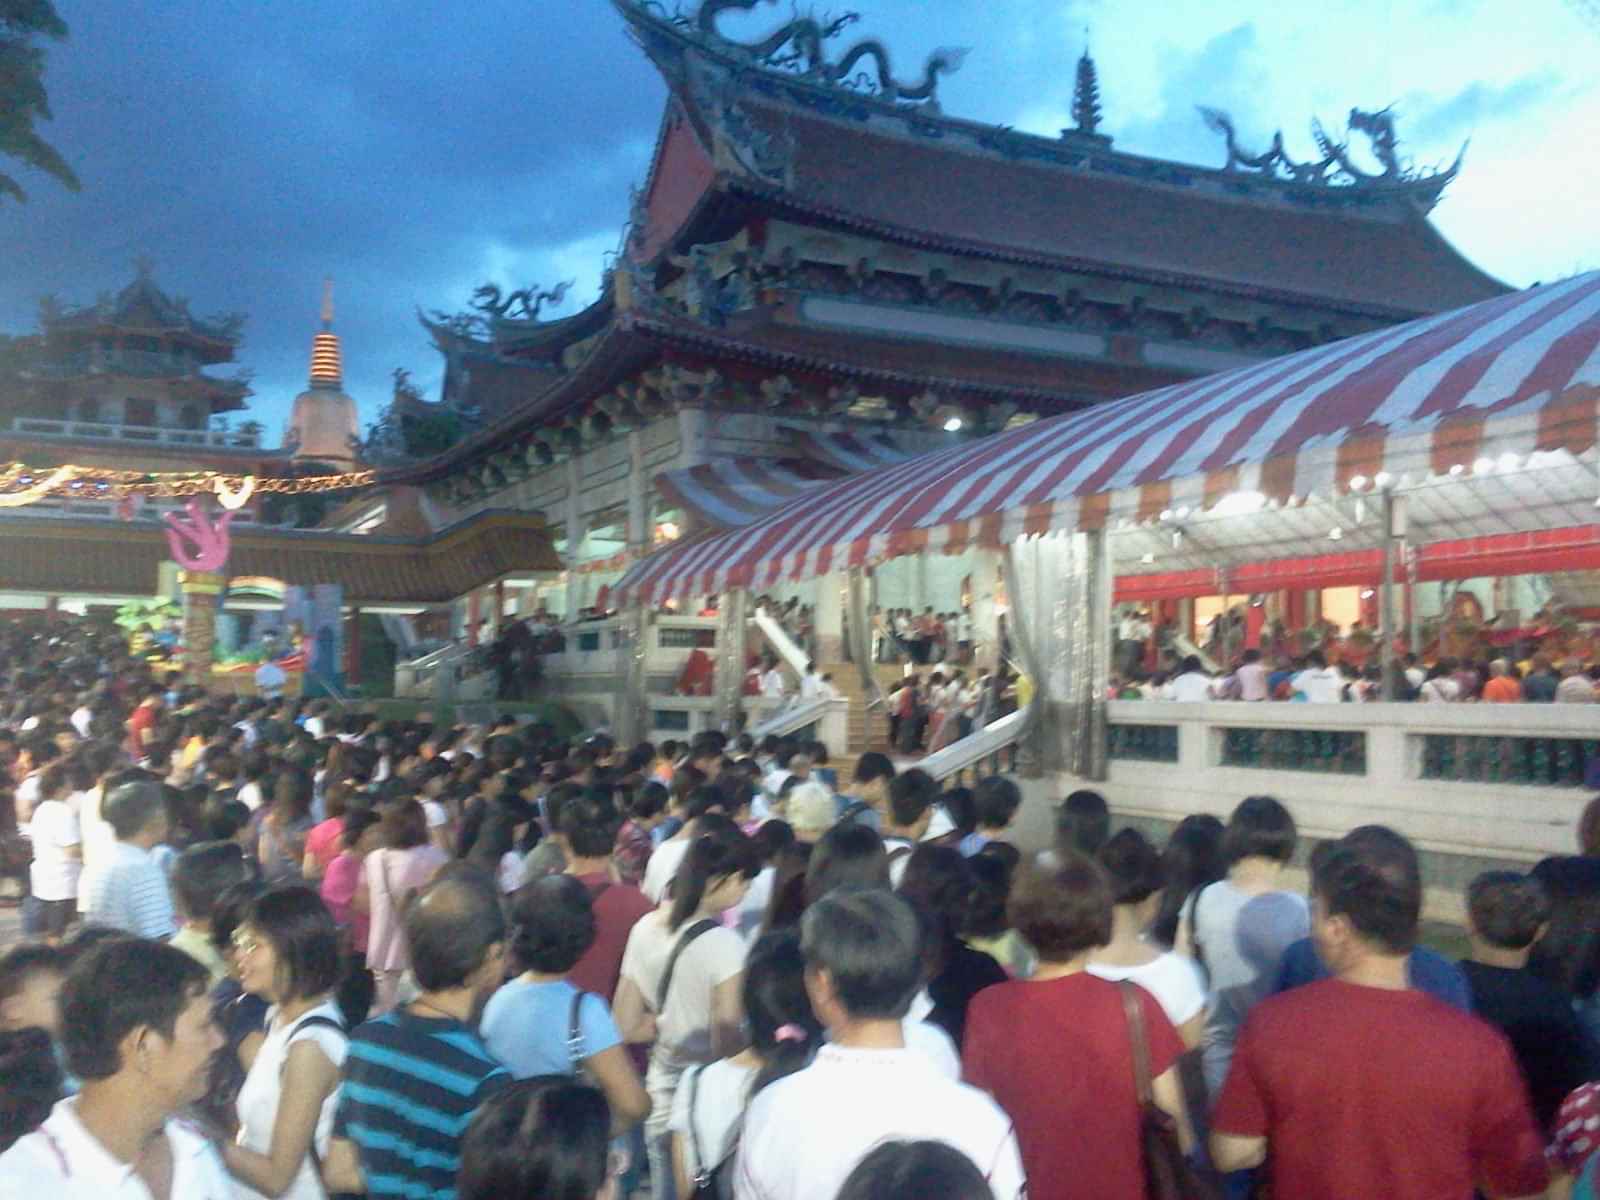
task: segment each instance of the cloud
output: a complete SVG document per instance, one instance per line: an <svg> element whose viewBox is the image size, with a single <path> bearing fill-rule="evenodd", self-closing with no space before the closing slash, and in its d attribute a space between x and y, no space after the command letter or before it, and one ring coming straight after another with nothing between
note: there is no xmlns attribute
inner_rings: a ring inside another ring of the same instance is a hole
<svg viewBox="0 0 1600 1200"><path fill-rule="evenodd" d="M1396 106L1404 117L1407 135L1421 143L1457 141L1470 137L1476 129L1491 122L1515 120L1541 106L1560 92L1563 82L1553 71L1543 71L1500 85L1476 80L1443 101L1430 101L1423 96Z"/></svg>

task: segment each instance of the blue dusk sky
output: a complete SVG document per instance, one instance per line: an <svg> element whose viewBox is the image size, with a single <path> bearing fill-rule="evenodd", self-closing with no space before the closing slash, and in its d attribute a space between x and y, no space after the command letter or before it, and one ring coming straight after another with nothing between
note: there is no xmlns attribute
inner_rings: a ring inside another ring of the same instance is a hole
<svg viewBox="0 0 1600 1200"><path fill-rule="evenodd" d="M369 422L388 399L391 369L405 366L434 398L442 366L415 317L416 309L460 309L481 281L508 288L575 280L561 314L591 301L627 214L629 188L645 175L666 89L608 0L475 0L446 4L369 0L56 0L72 37L50 48L47 81L56 118L41 129L80 174L81 194L24 171L29 204L0 203L0 332L31 332L42 294L81 304L128 282L137 256L151 257L158 282L201 314L248 313L239 363L255 372L253 410L274 442L305 376L324 276L333 276L347 385ZM1052 135L1068 123L1073 73L1087 33L1099 70L1106 131L1120 149L1202 165L1221 165L1222 146L1194 110L1201 104L1231 110L1245 147L1262 149L1280 127L1293 157L1312 158L1311 118L1339 132L1350 109L1396 106L1403 154L1419 165L1448 163L1470 138L1464 169L1432 216L1440 230L1474 263L1515 286L1600 267L1600 226L1592 216L1600 185L1600 0L1344 0L1318 5L1246 0L852 0L862 19L844 37L880 35L893 47L899 75L913 77L934 47L970 46L964 68L941 86L946 113ZM752 38L788 19L788 0L724 19L726 34Z"/></svg>

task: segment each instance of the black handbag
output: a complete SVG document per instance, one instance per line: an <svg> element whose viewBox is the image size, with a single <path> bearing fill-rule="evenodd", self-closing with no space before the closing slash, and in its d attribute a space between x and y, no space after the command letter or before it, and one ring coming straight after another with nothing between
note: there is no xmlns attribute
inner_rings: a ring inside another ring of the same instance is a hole
<svg viewBox="0 0 1600 1200"><path fill-rule="evenodd" d="M1222 1200L1220 1191L1189 1160L1182 1150L1177 1123L1172 1116L1161 1109L1154 1103L1149 1052L1138 986L1124 981L1119 984L1132 1049L1139 1114L1141 1152L1147 1191L1152 1200Z"/></svg>

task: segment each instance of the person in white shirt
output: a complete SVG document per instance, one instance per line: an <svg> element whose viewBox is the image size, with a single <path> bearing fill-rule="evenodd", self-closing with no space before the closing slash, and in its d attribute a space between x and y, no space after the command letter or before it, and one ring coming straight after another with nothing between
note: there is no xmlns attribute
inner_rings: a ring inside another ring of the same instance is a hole
<svg viewBox="0 0 1600 1200"><path fill-rule="evenodd" d="M1306 657L1306 667L1294 676L1291 682L1292 690L1304 696L1309 703L1336 703L1341 701L1344 681L1337 668L1329 666L1321 651L1313 651Z"/></svg>
<svg viewBox="0 0 1600 1200"><path fill-rule="evenodd" d="M341 1011L331 995L341 976L340 932L332 916L314 891L298 886L271 890L256 899L233 936L236 969L244 991L269 1001L265 1034L236 1099L240 1126L237 1142L223 1147L224 1162L237 1181L234 1195L240 1200L260 1200L264 1195L296 1200L325 1200L318 1164L329 1148L340 1073L348 1048Z"/></svg>
<svg viewBox="0 0 1600 1200"><path fill-rule="evenodd" d="M113 939L90 948L71 970L60 994L61 1023L68 1068L81 1082L80 1094L59 1101L41 1127L20 1139L0 1157L0 1196L61 1200L148 1200L152 1198L226 1200L234 1191L212 1141L174 1115L206 1095L211 1061L225 1041L211 1018L206 969L181 951L162 944L132 939Z"/></svg>
<svg viewBox="0 0 1600 1200"><path fill-rule="evenodd" d="M917 917L905 901L883 889L825 895L807 910L802 922L802 949L806 962L806 985L814 1010L830 1034L810 1066L766 1088L750 1103L737 1157L736 1194L754 1200L809 1200L835 1196L858 1162L885 1139L931 1139L945 1142L973 1161L998 1200L1020 1200L1026 1193L1022 1164L1010 1119L986 1094L942 1076L926 1056L906 1046L902 1022L921 983L922 937Z"/></svg>
<svg viewBox="0 0 1600 1200"><path fill-rule="evenodd" d="M898 891L912 853L928 832L938 795L938 784L925 772L915 767L892 777L887 784L888 802L882 810L883 827L882 834L891 884Z"/></svg>
<svg viewBox="0 0 1600 1200"><path fill-rule="evenodd" d="M786 683L782 672L776 659L769 658L760 677L760 685L761 695L766 698L781 699L786 695Z"/></svg>
<svg viewBox="0 0 1600 1200"><path fill-rule="evenodd" d="M1260 650L1253 648L1245 651L1242 662L1235 674L1237 686L1238 699L1248 702L1261 702L1269 699L1267 684L1268 673L1266 666L1262 663Z"/></svg>
<svg viewBox="0 0 1600 1200"><path fill-rule="evenodd" d="M139 780L116 787L104 801L103 814L117 839L101 861L94 862L80 879L85 924L109 926L140 937L165 940L178 929L167 880L151 851L166 839L169 824L160 784Z"/></svg>
<svg viewBox="0 0 1600 1200"><path fill-rule="evenodd" d="M802 700L810 700L820 698L823 685L823 680L814 661L809 661L799 684L799 695Z"/></svg>
<svg viewBox="0 0 1600 1200"><path fill-rule="evenodd" d="M66 800L69 788L67 764L54 763L43 772L39 802L33 810L31 825L32 862L30 869L30 899L24 910L24 932L31 936L40 936L53 943L61 938L76 911L82 851L78 817Z"/></svg>
<svg viewBox="0 0 1600 1200"><path fill-rule="evenodd" d="M1181 702L1204 702L1213 698L1212 679L1205 671L1198 656L1190 655L1182 661L1179 672L1166 686L1163 699Z"/></svg>
<svg viewBox="0 0 1600 1200"><path fill-rule="evenodd" d="M73 727L78 733L81 739L88 740L90 736L93 718L93 711L88 700L84 700L72 713L69 719Z"/></svg>

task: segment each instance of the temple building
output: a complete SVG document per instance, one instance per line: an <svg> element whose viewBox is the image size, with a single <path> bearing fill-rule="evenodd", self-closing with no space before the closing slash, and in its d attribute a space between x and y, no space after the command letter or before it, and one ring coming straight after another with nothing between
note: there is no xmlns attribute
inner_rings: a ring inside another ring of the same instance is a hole
<svg viewBox="0 0 1600 1200"><path fill-rule="evenodd" d="M246 375L217 375L213 369L234 362L243 316L200 319L191 314L187 302L166 293L155 282L149 262L140 261L135 278L119 292L78 308L47 299L41 303L39 333L12 340L0 369L0 462L20 461L40 467L69 462L118 470L161 472L212 469L229 474L274 473L284 465L281 453L263 448L259 423L235 419L246 410L250 389ZM19 516L107 517L117 515L118 504L90 488L69 497L54 497L13 510ZM151 520L179 502L151 502L138 515ZM239 520L255 519L255 505L242 510Z"/></svg>
<svg viewBox="0 0 1600 1200"><path fill-rule="evenodd" d="M1398 162L1389 114L1353 112L1344 143L1322 134L1322 161L1297 164L1276 143L1263 155L1241 150L1224 113L1204 117L1226 139L1227 163L1210 169L1122 152L1105 130L1094 66L1086 54L1077 63L1073 126L1049 138L947 116L938 89L963 56L937 52L914 80L897 76L880 41L833 50L842 27L799 17L756 45L730 41L717 27L728 0L706 0L692 17L666 18L657 5L615 0L618 11L669 87L650 166L599 299L577 314L547 321L540 313L561 291L478 289L471 312L423 318L447 364L439 409L471 414L478 430L444 453L391 474L395 483L420 488L445 521L483 509L531 509L546 515L568 567L565 582L500 601L569 614L599 604L628 565L664 542L742 526L813 486L1055 415L1290 353L1503 294L1505 287L1468 263L1430 224L1427 215L1458 168L1416 173ZM995 575L976 550L959 555L885 555L873 578L877 603L954 610ZM822 582L772 586L816 604L825 658L838 651L840 587ZM1352 137L1367 137L1383 170L1364 173L1347 152Z"/></svg>

